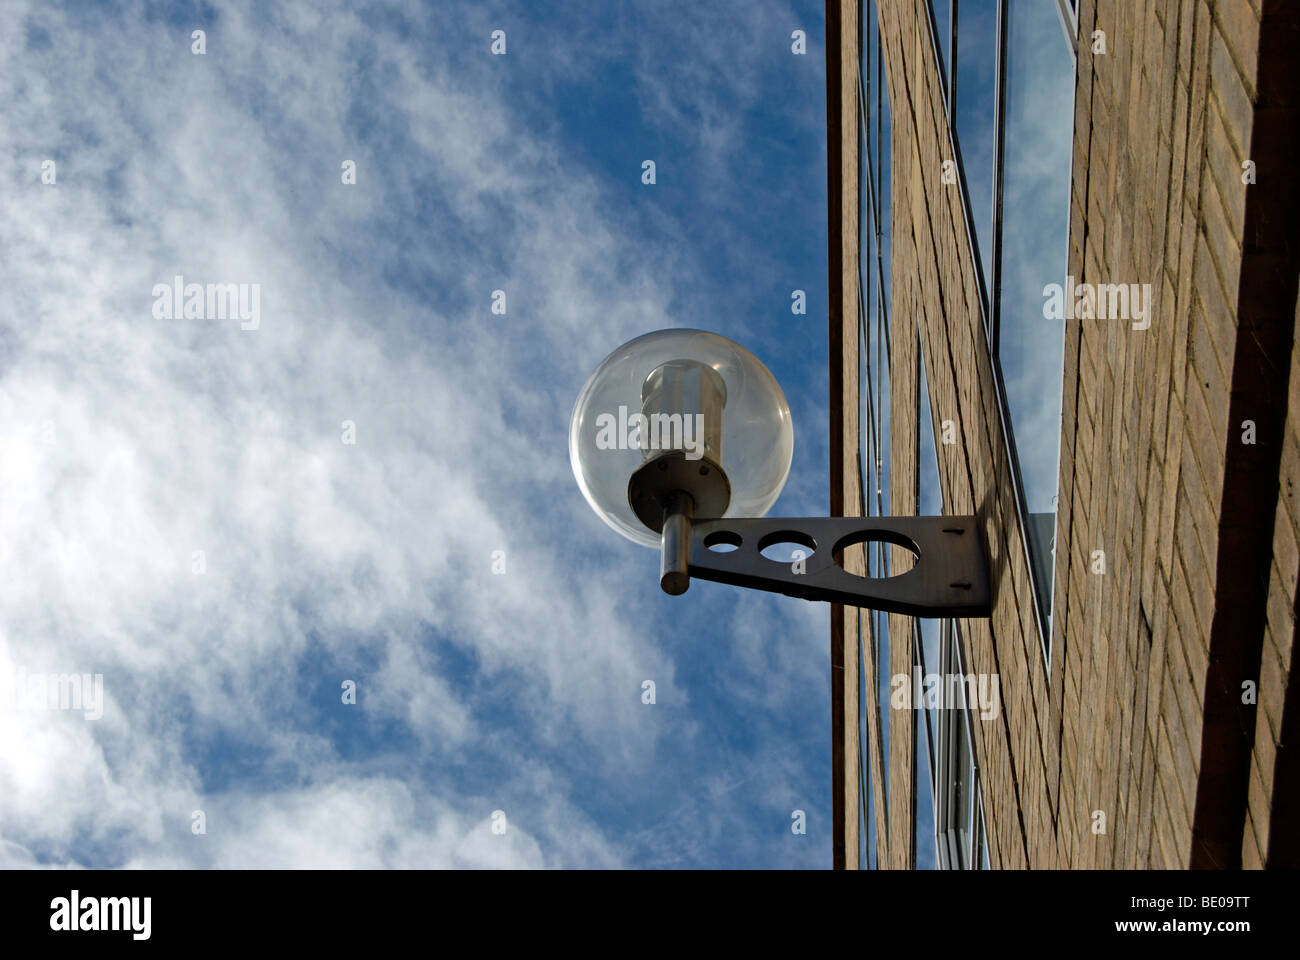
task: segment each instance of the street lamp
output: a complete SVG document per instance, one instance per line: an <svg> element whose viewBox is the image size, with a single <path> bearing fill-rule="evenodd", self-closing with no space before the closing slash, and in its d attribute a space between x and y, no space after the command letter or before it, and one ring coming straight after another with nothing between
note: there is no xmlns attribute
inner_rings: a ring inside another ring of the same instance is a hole
<svg viewBox="0 0 1300 960"><path fill-rule="evenodd" d="M661 551L661 588L672 596L687 592L691 577L791 595L918 616L989 617L989 589L984 554L975 517L764 518L784 487L793 455L793 431L788 404L776 379L752 353L729 339L705 331L677 328L648 333L620 346L599 365L580 392L569 426L570 460L579 486L595 513L627 539ZM882 541L904 548L917 558L911 570L889 578L860 577L844 570L837 559L848 546ZM797 543L810 554L796 563L771 560L761 552L776 543Z"/></svg>

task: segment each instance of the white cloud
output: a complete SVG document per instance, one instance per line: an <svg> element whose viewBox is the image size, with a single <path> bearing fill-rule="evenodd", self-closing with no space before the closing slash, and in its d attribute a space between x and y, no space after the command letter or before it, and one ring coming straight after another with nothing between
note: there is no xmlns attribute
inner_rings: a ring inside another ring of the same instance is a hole
<svg viewBox="0 0 1300 960"><path fill-rule="evenodd" d="M602 579L577 590L566 567L567 538L595 531L563 461L568 399L607 346L667 322L659 251L633 248L602 209L599 191L546 143L509 128L503 102L394 33L371 30L346 11L291 13L269 30L243 5L223 6L204 58L190 55L187 32L128 13L81 18L21 3L0 13L0 158L9 187L0 197L0 420L0 639L6 664L33 670L103 672L110 707L102 720L24 711L0 734L0 829L9 861L76 862L234 866L533 866L616 861L606 838L577 812L564 781L530 779L518 746L494 734L475 697L428 652L431 634L475 661L474 683L515 691L538 741L586 750L596 767L634 768L654 753L657 726L641 723L636 695L644 675L672 684L673 662L636 627L640 606L618 582L643 582L647 556L610 547ZM520 820L504 840L484 830L493 802L390 761L364 777L344 768L317 723L342 678L312 676L318 650L333 664L374 665L359 681L364 717L395 722L425 743L505 761L502 789L540 790L538 821ZM195 282L260 282L261 328L244 333L234 321L153 319L150 290L178 273ZM287 781L253 793L245 773L208 791L197 738L217 733L235 754L254 744ZM404 146L396 153L351 131L352 60L361 49L382 66L384 131ZM484 305L498 286L515 292L510 317L490 318ZM419 220L433 174L447 219ZM49 33L50 49L23 50L29 19ZM491 576L488 552L506 548L510 573ZM359 160L358 186L339 184L343 158ZM189 834L191 810L209 811L209 835ZM57 186L39 183L40 160L58 161ZM422 272L457 283L431 292L417 284ZM357 423L357 444L340 443L341 421ZM205 552L207 573L192 573L193 551Z"/></svg>

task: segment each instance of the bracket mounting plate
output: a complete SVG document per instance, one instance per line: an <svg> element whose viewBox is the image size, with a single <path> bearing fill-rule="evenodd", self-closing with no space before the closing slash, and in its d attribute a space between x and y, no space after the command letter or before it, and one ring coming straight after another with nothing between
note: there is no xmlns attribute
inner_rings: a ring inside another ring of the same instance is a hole
<svg viewBox="0 0 1300 960"><path fill-rule="evenodd" d="M820 601L870 608L917 617L988 618L991 614L991 599L986 554L976 516L940 516L936 517L897 517L692 519L688 567L690 577ZM913 568L890 578L870 578L847 573L834 558L849 546L879 541L903 547L916 555ZM769 545L786 542L801 544L810 551L798 573L793 562L770 560L760 552ZM736 547L728 553L709 548L722 543Z"/></svg>

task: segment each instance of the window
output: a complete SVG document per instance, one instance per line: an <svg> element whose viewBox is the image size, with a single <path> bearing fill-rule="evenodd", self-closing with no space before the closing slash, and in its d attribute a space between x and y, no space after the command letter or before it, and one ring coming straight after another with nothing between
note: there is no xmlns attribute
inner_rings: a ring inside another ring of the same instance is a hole
<svg viewBox="0 0 1300 960"><path fill-rule="evenodd" d="M955 53L950 55L955 64L955 104L950 120L960 152L958 159L962 167L967 200L974 218L976 243L985 287L991 287L993 207L995 180L997 50L998 46L998 4L992 0L962 0L955 11L957 28Z"/></svg>
<svg viewBox="0 0 1300 960"><path fill-rule="evenodd" d="M1007 7L1005 93L1003 116L1002 197L999 278L995 284L994 339L1019 469L1037 597L1043 622L1050 624L1065 321L1044 319L1044 287L1066 282L1069 234L1069 204L1073 127L1073 104L1074 64L1063 38L1058 11L1041 0L1009 0Z"/></svg>
<svg viewBox="0 0 1300 960"><path fill-rule="evenodd" d="M890 169L891 117L875 3L869 1L862 6L859 75L859 189L860 205L859 316L860 462L862 466L863 514L868 516L889 514L890 384L888 331ZM861 611L858 634L871 643L871 658L862 658L876 667L862 680L863 705L867 683L875 685L882 752L879 760L885 793L883 798L887 811L890 755L889 616L877 611ZM882 543L866 548L867 576L886 576L890 563L889 549ZM876 856L875 815L871 814L864 835L867 858ZM863 809L874 808L875 798L865 777ZM865 759L860 768L868 769L870 740L862 729Z"/></svg>
<svg viewBox="0 0 1300 960"><path fill-rule="evenodd" d="M936 813L937 809L938 771L936 766L939 711L936 706L925 704L923 709L916 710L918 727L916 739L919 755L925 758L916 780L917 868L930 869L938 866L935 840L938 834ZM923 350L918 323L917 361L918 375L918 488L917 513L921 516L943 515L943 507L938 464L938 455ZM938 667L940 621L918 617L914 622L914 669L923 678Z"/></svg>
<svg viewBox="0 0 1300 960"><path fill-rule="evenodd" d="M949 92L949 129L952 152L960 167L960 181L981 289L980 293L1007 449L1044 656L1049 660L1063 358L1064 321L1044 319L1045 286L1064 283L1068 258L1069 200L1073 131L1076 14L1070 0L954 0L944 17L945 0L929 3L934 56L955 66Z"/></svg>
<svg viewBox="0 0 1300 960"><path fill-rule="evenodd" d="M935 843L924 850L918 836L917 866L953 869L988 869L981 790L974 746L974 729L965 687L953 679L966 676L957 623L952 620L916 619L914 668L922 679L922 688L929 688L931 673L939 674L939 698L929 697L918 712L917 750L926 757L928 783L917 780L918 823L926 824ZM943 515L938 455L924 359L918 328L918 514ZM919 804L923 790L932 802L927 812Z"/></svg>
<svg viewBox="0 0 1300 960"><path fill-rule="evenodd" d="M953 9L959 0L929 0L932 18L935 23L939 48L940 76L945 88L947 109L951 114L953 87L950 79L953 73L950 53L952 49L953 25Z"/></svg>
<svg viewBox="0 0 1300 960"><path fill-rule="evenodd" d="M974 742L968 687L960 678L968 677L961 651L960 632L955 621L942 621L938 669L941 693L937 739L935 832L938 867L942 869L978 869L987 864L982 795Z"/></svg>
<svg viewBox="0 0 1300 960"><path fill-rule="evenodd" d="M1004 433L1030 572L1038 598L1038 622L1047 656L1061 394L1062 326L1042 319L1044 285L1064 278L1068 241L1068 206L1073 124L1073 11L1069 0L927 0L933 51L945 86L950 155L956 163ZM917 868L988 869L990 860L976 737L973 677L966 672L958 621L912 620L912 669L920 672L923 691L933 689L935 673L940 697L927 696L906 720L890 709L889 617L866 609L859 613L859 848L859 863L877 867L877 821L888 822L891 721L912 723L915 747L909 760L915 785L910 807L894 812L910 818ZM890 513L890 276L891 121L875 2L861 3L858 69L859 223L859 457L863 515ZM918 350L917 451L916 477L919 515L943 515L938 447L923 350ZM878 543L864 553L868 577L895 574L889 549ZM870 786L873 761L887 790L879 797ZM872 749L868 729L878 724L880 753ZM868 694L875 690L880 714L867 713Z"/></svg>

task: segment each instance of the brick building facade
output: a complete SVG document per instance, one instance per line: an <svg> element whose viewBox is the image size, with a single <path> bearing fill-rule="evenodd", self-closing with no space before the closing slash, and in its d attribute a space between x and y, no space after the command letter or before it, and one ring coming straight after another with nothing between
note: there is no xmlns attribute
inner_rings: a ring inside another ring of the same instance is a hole
<svg viewBox="0 0 1300 960"><path fill-rule="evenodd" d="M1300 304L1297 300L1300 198L1291 169L1300 141L1300 5L1282 0L1083 0L1060 8L1074 58L1073 155L1069 178L1068 275L1081 285L1150 284L1149 327L1113 320L1065 319L1054 549L1049 617L1036 599L1030 536L1003 385L989 331L992 293L984 288L968 180L944 177L945 162L959 157L953 106L957 67L945 72L942 28L957 42L956 18L941 23L934 10L949 0L827 0L833 514L860 515L870 510L862 462L863 230L862 125L871 113L864 87L863 32L877 48L889 113L888 292L879 310L888 317L888 514L918 514L920 455L936 457L944 513L977 515L985 538L995 605L990 620L962 620L955 630L966 672L1000 677L1001 709L994 716L968 711L984 854L992 868L1294 867L1300 860L1300 784L1296 756L1298 686L1292 683L1300 545ZM893 869L917 865L919 792L940 808L947 786L917 762L917 723L885 702L879 677L911 673L922 634L909 618L889 615L887 645L857 612L836 607L832 620L836 866L858 867L869 834L868 860ZM859 550L845 568L861 573L869 562ZM1008 3L994 3L1003 42Z"/></svg>

